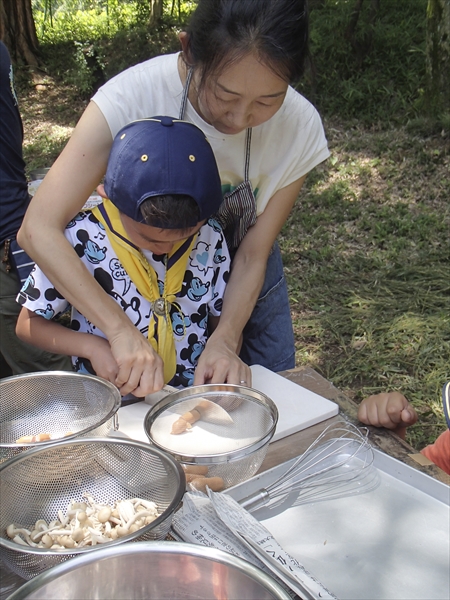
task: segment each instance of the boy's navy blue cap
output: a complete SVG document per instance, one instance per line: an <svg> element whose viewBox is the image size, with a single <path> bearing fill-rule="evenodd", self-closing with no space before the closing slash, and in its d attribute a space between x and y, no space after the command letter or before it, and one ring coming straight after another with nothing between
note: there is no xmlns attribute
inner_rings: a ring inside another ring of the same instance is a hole
<svg viewBox="0 0 450 600"><path fill-rule="evenodd" d="M221 182L215 158L211 147L203 132L191 123L165 116L158 116L132 122L121 129L113 141L104 182L105 192L113 204L123 213L137 222L144 222L140 209L142 202L154 196L179 194L191 196L198 205L200 214L199 221L207 219L217 211L222 201ZM164 224L162 228L170 228L170 225ZM197 222L188 225L195 228Z"/></svg>
<svg viewBox="0 0 450 600"><path fill-rule="evenodd" d="M446 418L448 427L450 428L450 381L444 385L442 392L442 396L444 413Z"/></svg>

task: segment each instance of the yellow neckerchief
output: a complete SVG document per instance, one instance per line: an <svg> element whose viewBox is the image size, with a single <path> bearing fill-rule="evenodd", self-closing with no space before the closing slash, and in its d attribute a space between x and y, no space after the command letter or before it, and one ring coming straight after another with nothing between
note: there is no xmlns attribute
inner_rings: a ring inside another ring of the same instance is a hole
<svg viewBox="0 0 450 600"><path fill-rule="evenodd" d="M160 297L157 275L155 271L149 264L141 250L129 241L121 220L119 212L109 199L105 199L103 203L92 209L92 213L102 224L115 253L130 278L138 290L145 299L152 303L152 308L148 332L148 339L154 349L161 357L164 363L164 379L167 384L176 373L176 356L172 325L170 317L170 305L175 299L177 293L181 290L186 269L187 261L194 243L196 236L177 242L172 250L167 256L166 271L163 293ZM162 297L164 301L165 311L164 315L154 314L153 303Z"/></svg>

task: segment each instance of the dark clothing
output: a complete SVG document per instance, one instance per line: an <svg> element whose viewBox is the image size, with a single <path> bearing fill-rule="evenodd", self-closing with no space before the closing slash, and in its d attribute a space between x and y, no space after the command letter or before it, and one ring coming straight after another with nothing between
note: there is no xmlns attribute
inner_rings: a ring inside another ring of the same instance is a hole
<svg viewBox="0 0 450 600"><path fill-rule="evenodd" d="M289 304L287 285L284 275L281 254L277 241L268 259L264 284L252 314L243 331L243 342L240 354L240 358L248 365L261 365L275 372L295 368L295 346L293 328Z"/></svg>
<svg viewBox="0 0 450 600"><path fill-rule="evenodd" d="M9 53L5 45L0 40L0 376L15 375L28 372L52 370L72 370L69 357L49 353L21 341L15 334L17 319L21 308L15 299L21 288L21 278L26 277L32 265L31 259L15 245L15 239L30 200L25 172L25 166L22 154L23 128L13 81L13 73ZM21 254L13 254L19 250Z"/></svg>
<svg viewBox="0 0 450 600"><path fill-rule="evenodd" d="M23 128L13 81L13 72L9 53L4 43L0 41L0 88L2 92L0 96L0 119L1 123L0 132L0 245L8 238L15 238L29 203L29 198L27 182L25 174L25 166L22 154Z"/></svg>
<svg viewBox="0 0 450 600"><path fill-rule="evenodd" d="M0 376L15 375L31 372L60 370L71 371L72 369L70 357L53 354L40 349L20 340L15 333L17 319L22 307L16 301L16 297L21 287L18 274L15 270L7 271L4 263L0 261L0 370ZM4 245L0 243L0 257L4 252ZM5 368L4 361L9 366L10 372Z"/></svg>

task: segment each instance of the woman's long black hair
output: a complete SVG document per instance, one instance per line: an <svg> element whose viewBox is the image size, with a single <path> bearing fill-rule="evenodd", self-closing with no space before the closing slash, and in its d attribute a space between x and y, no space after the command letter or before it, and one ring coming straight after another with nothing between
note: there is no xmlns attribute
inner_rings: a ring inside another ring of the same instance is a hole
<svg viewBox="0 0 450 600"><path fill-rule="evenodd" d="M305 60L308 54L308 17L306 0L200 0L186 30L188 37L185 59L188 64L201 67L201 85L211 76L217 76L225 67L250 53L254 54L265 64L281 77L291 83L297 82L304 72Z"/></svg>

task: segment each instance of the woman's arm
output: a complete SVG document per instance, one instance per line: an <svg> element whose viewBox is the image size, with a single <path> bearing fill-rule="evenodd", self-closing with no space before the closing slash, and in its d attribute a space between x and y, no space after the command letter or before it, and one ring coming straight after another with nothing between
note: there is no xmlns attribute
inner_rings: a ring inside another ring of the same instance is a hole
<svg viewBox="0 0 450 600"><path fill-rule="evenodd" d="M163 364L160 358L114 300L100 286L86 269L65 237L64 230L67 224L77 213L104 176L112 140L109 127L102 113L95 103L91 102L77 125L69 142L45 178L31 202L18 235L18 241L42 269L59 292L63 296L106 335L118 368L115 383L123 395L132 392L139 397L158 390L163 386Z"/></svg>
<svg viewBox="0 0 450 600"><path fill-rule="evenodd" d="M70 356L78 356L89 359L97 375L113 383L115 382L117 371L117 365L109 347L107 340L96 335L74 331L52 320L48 320L26 308L22 308L17 321L16 330L17 335L21 340L50 352Z"/></svg>
<svg viewBox="0 0 450 600"><path fill-rule="evenodd" d="M264 281L268 257L276 238L289 215L296 200L306 177L306 175L276 193L271 199L263 213L259 216L255 225L250 228L240 245L233 262L231 274L226 288L221 316L218 326L211 335L201 356L195 373L194 384L201 384L207 382L217 383L221 382L236 383L244 381L251 386L251 370L237 356L240 346L243 330L252 313Z"/></svg>

